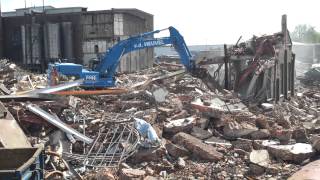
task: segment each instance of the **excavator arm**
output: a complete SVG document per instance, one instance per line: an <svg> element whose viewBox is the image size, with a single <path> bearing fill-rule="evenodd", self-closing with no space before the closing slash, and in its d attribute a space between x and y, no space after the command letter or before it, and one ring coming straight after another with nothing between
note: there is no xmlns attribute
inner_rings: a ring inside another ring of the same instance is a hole
<svg viewBox="0 0 320 180"><path fill-rule="evenodd" d="M180 57L182 63L188 71L192 71L195 67L195 63L182 35L173 27L168 27L170 28L145 33L134 36L119 42L109 49L108 49L100 63L96 67L93 71L82 68L82 65L70 63L59 63L49 64L48 76L50 85L52 85L55 80L57 75L72 76L76 76L79 78L84 79L82 86L93 88L98 88L111 87L115 86L115 76L116 70L120 62L122 56L132 51L148 48L156 47L166 45L172 45L178 53ZM165 30L169 30L170 37L154 38L153 35Z"/></svg>
<svg viewBox="0 0 320 180"><path fill-rule="evenodd" d="M121 41L107 51L103 59L100 63L95 70L100 72L102 76L103 75L109 77L114 75L118 66L120 62L121 56L132 51L148 48L166 45L171 44L179 54L181 59L181 63L190 71L194 66L194 62L192 61L192 57L190 52L181 34L173 27L169 27L168 29L170 33L170 37L157 38L153 38L153 35L167 29L154 31L138 35L138 36L131 37L125 40Z"/></svg>

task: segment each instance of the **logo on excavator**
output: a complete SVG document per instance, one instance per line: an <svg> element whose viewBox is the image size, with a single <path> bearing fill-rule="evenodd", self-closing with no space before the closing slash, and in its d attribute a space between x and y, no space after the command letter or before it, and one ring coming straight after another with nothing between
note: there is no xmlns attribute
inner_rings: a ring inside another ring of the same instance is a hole
<svg viewBox="0 0 320 180"><path fill-rule="evenodd" d="M160 46L166 44L162 41L164 40L151 40L149 41L148 41L141 43L134 44L134 48L140 48L147 47Z"/></svg>
<svg viewBox="0 0 320 180"><path fill-rule="evenodd" d="M85 81L86 80L96 81L97 79L96 75L86 75L85 77Z"/></svg>

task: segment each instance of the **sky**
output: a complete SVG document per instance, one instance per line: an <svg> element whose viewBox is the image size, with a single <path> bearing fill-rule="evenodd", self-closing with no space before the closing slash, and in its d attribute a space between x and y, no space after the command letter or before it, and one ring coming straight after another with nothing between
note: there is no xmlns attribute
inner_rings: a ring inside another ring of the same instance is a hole
<svg viewBox="0 0 320 180"><path fill-rule="evenodd" d="M295 26L299 24L307 24L315 27L319 32L320 28L320 13L319 9L320 1L318 0L220 0L126 0L44 0L45 5L50 5L56 7L70 7L75 6L88 7L88 10L99 10L115 8L136 8L154 15L154 28L155 30L173 26L179 30L188 45L202 45L221 44L225 43L230 44L234 44L241 35L245 41L255 35L272 34L281 31L281 15L287 14L288 31L293 31ZM25 7L25 0L1 0L1 9L3 12ZM43 0L26 0L27 6L42 6Z"/></svg>

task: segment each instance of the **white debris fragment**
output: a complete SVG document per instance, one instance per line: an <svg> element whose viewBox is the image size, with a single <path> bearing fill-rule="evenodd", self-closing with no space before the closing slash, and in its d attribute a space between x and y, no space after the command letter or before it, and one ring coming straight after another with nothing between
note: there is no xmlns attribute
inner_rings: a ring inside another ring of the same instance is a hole
<svg viewBox="0 0 320 180"><path fill-rule="evenodd" d="M270 163L270 159L269 154L267 150L253 150L250 154L250 162L254 163L255 164L265 167Z"/></svg>

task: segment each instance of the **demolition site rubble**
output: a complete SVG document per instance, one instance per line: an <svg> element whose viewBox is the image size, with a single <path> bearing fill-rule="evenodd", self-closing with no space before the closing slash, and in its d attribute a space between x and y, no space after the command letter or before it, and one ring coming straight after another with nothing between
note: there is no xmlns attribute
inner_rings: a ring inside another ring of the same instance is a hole
<svg viewBox="0 0 320 180"><path fill-rule="evenodd" d="M1 111L2 118L8 117L7 113L12 114L13 118L17 121L31 146L36 147L43 146L45 155L45 178L50 179L176 179L281 179L302 177L304 172L297 171L302 167L301 171L305 169L304 165L310 166L309 162L318 163L320 144L319 106L320 98L319 87L299 87L295 95L288 99L277 103L267 102L257 105L242 101L238 98L238 94L224 89L220 90L208 87L205 77L196 77L184 72L183 68L171 64L153 66L153 68L129 74L120 74L117 78L117 85L125 91L108 93L97 95L61 95L46 93L29 93L46 85L46 76L42 74L34 74L21 70L13 64L6 60L1 60L0 67L2 96L0 98L4 106ZM3 147L16 147L12 142L0 142Z"/></svg>

